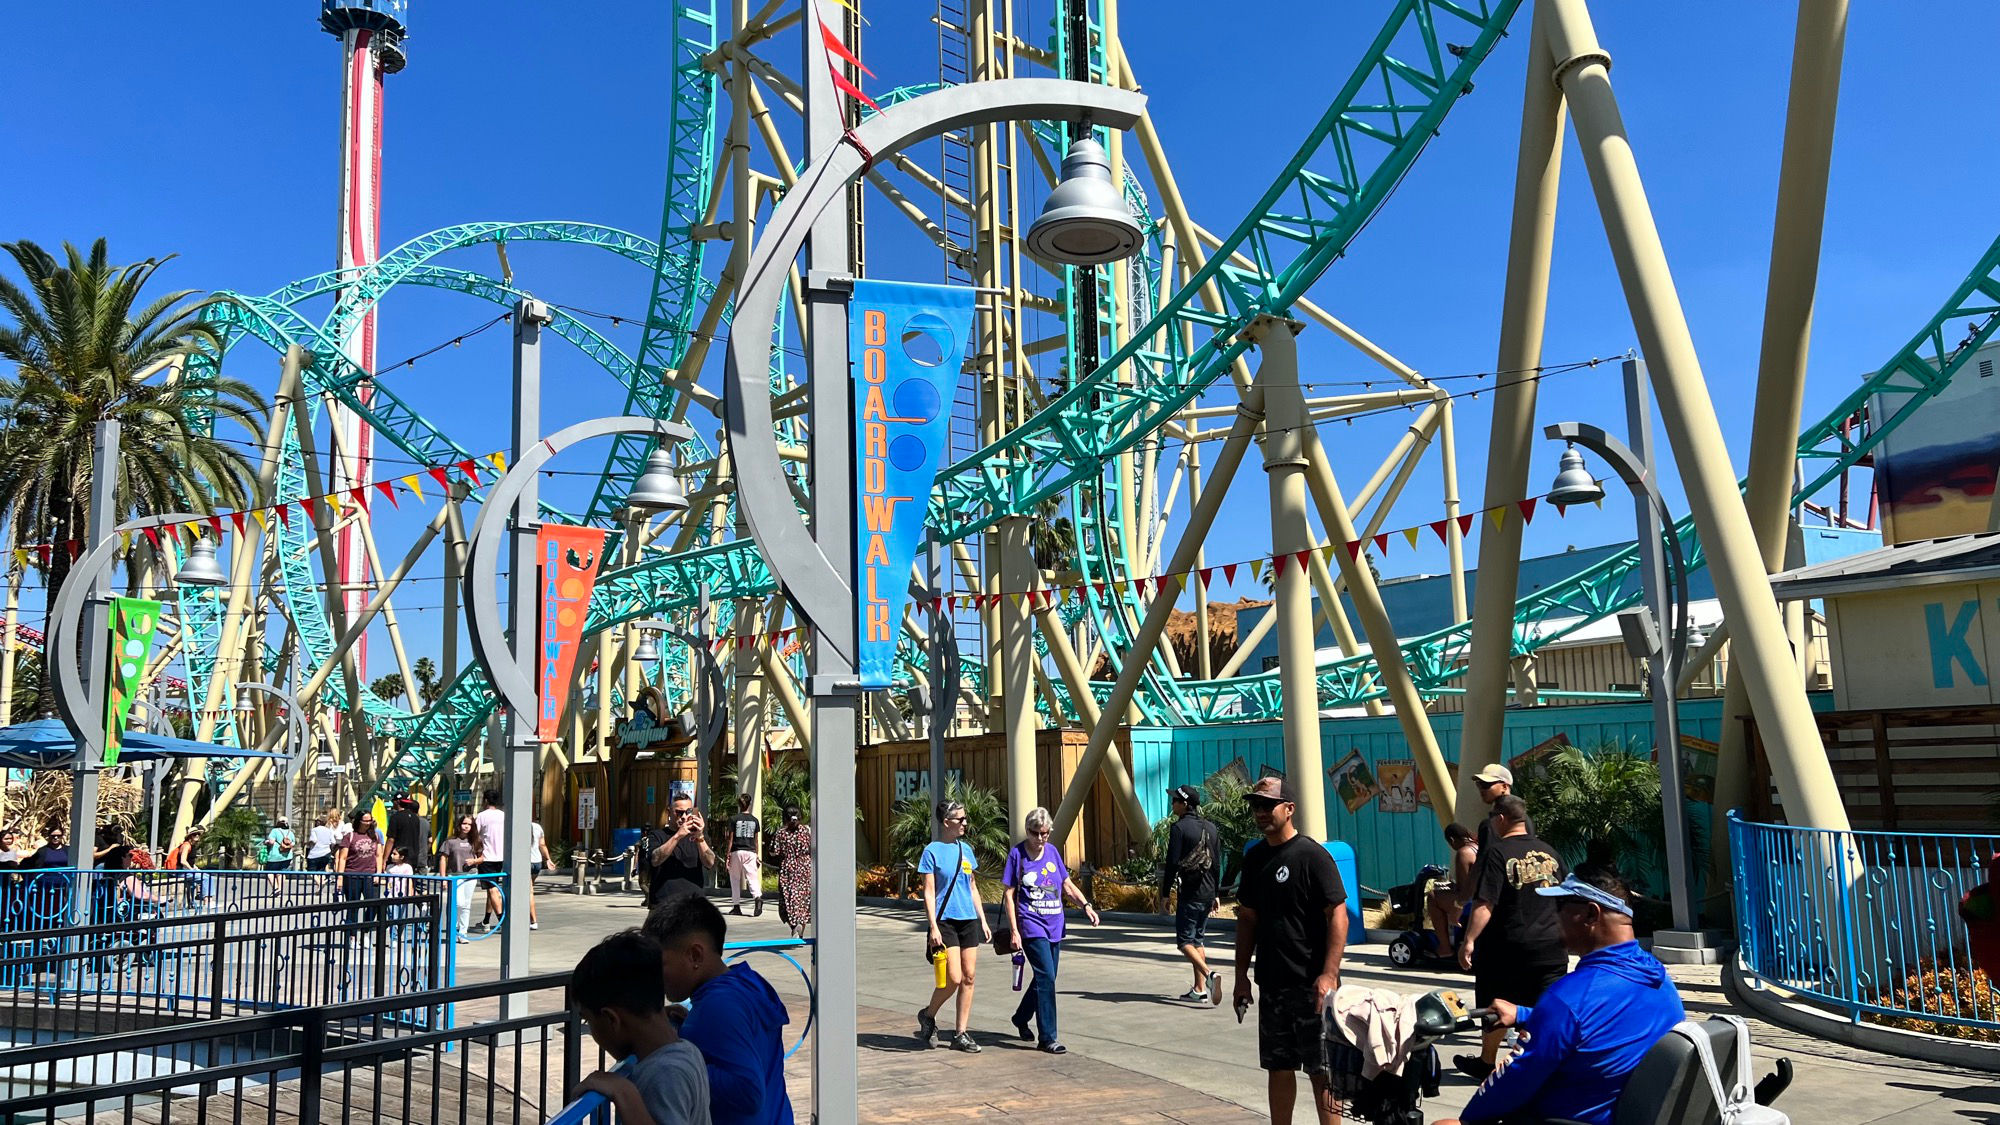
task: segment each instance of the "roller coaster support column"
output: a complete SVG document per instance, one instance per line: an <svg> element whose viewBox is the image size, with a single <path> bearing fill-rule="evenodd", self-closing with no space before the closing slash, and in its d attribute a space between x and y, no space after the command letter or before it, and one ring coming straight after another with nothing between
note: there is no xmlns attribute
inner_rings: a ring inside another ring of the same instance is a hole
<svg viewBox="0 0 2000 1125"><path fill-rule="evenodd" d="M1002 711L1007 752L1006 793L1010 836L1019 837L1025 830L1023 817L1039 804L1036 752L1037 717L1034 705L1035 654L1033 644L1034 623L1027 603L1032 599L1037 577L1030 546L1030 521L1025 517L1010 517L999 522L1001 588L1010 593L1000 600Z"/></svg>
<svg viewBox="0 0 2000 1125"><path fill-rule="evenodd" d="M1245 331L1263 354L1257 380L1263 388L1266 413L1261 445L1268 482L1273 557L1276 630L1283 703L1282 716L1286 766L1296 798L1296 822L1300 831L1318 840L1327 838L1313 621L1309 571L1305 561L1316 548L1308 520L1304 435L1310 424L1297 370L1296 334L1304 329L1301 323L1266 315L1255 318Z"/></svg>
<svg viewBox="0 0 2000 1125"><path fill-rule="evenodd" d="M1539 383L1522 376L1541 364L1564 130L1564 104L1561 89L1548 77L1555 71L1546 31L1548 3L1535 4L1522 116L1498 359L1485 488L1485 507L1509 503L1527 493L1536 440L1533 428ZM1475 773L1502 760L1522 534L1521 522L1509 520L1481 534L1468 656L1457 792L1457 807L1480 809Z"/></svg>
<svg viewBox="0 0 2000 1125"><path fill-rule="evenodd" d="M1848 823L1740 495L1721 432L1609 79L1609 55L1598 45L1584 0L1547 0L1550 13L1547 34L1556 79L1569 104L1614 260L1653 380L1664 426L1681 472L1687 498L1734 641L1733 669L1744 678L1789 823L1844 832Z"/></svg>
<svg viewBox="0 0 2000 1125"><path fill-rule="evenodd" d="M1767 573L1775 573L1785 567L1801 412L1847 18L1847 0L1801 0L1797 24L1748 466L1746 505ZM1743 805L1750 791L1749 756L1743 718L1749 714L1747 687L1741 678L1732 676L1726 687L1713 807L1720 813ZM1733 877L1726 832L1717 832L1711 851L1715 886L1726 886ZM1796 652L1805 653L1803 629L1789 636Z"/></svg>
<svg viewBox="0 0 2000 1125"><path fill-rule="evenodd" d="M753 801L753 812L762 817L764 785L763 759L768 721L765 685L754 646L737 645L732 656L734 679L733 734L738 765L737 786L739 794L749 794ZM755 599L740 599L735 603L733 634L739 638L755 638L761 631L760 603ZM773 826L765 825L767 833L775 830Z"/></svg>

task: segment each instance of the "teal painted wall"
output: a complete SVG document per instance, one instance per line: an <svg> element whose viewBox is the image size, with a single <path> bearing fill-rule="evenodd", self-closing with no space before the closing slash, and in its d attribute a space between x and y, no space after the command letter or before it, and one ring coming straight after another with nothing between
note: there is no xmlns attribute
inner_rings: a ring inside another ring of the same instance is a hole
<svg viewBox="0 0 2000 1125"><path fill-rule="evenodd" d="M1131 735L1136 785L1150 818L1167 815L1166 789L1178 784L1198 784L1239 757L1253 780L1263 768L1284 769L1281 723L1269 722L1177 728L1133 728ZM1411 813L1383 812L1376 797L1351 813L1324 777L1330 834L1356 848L1362 886L1378 893L1408 881L1422 863L1442 863L1447 857L1436 816L1427 805ZM1506 754L1509 759L1561 733L1573 744L1586 747L1615 742L1650 748L1652 739L1651 704L1639 701L1513 710L1506 717ZM1323 755L1329 769L1357 749L1373 774L1382 760L1410 759L1411 754L1394 716L1327 719L1321 725ZM1682 701L1680 719L1682 736L1714 742L1720 738L1721 698ZM1431 716L1432 726L1448 761L1457 762L1463 715L1452 713ZM1706 826L1710 812L1707 804L1690 804L1690 818ZM1816 692L1811 699L1816 710L1831 709L1831 695Z"/></svg>

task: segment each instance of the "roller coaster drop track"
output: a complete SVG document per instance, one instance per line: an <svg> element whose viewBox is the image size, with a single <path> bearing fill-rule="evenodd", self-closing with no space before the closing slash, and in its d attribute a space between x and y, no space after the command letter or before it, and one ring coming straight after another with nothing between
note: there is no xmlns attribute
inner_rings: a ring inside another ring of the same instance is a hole
<svg viewBox="0 0 2000 1125"><path fill-rule="evenodd" d="M1500 38L1519 0L1477 5L1399 0L1353 73L1269 190L1195 275L1098 367L998 441L939 473L930 514L942 542L958 541L1102 476L1109 460L1149 437L1233 367L1248 346L1241 331L1258 314L1287 312L1344 251L1408 171ZM549 241L598 247L650 266L655 281L637 361L558 309L555 329L628 387L628 410L662 417L686 406L665 377L686 355L693 313L706 297L701 244L689 235L708 205L717 85L702 62L716 47L713 6L676 6L675 78L666 205L660 241L581 223L488 223L449 228L411 241L356 278L322 274L260 298L229 294L213 314L229 342L252 336L277 349L297 342L310 353L307 388L339 399L415 460L429 465L461 460L468 454L380 383L346 364L335 346L347 324L397 283L444 287L508 305L522 294L497 281L430 263L437 254L482 242ZM1794 500L1801 500L1854 464L1950 380L2000 320L2000 242L1996 242L1936 315L1875 375L1800 438L1799 455L1820 470ZM776 589L752 542L737 540L644 559L600 578L586 632L690 607L703 587L714 600L767 597ZM432 707L415 715L372 698L363 700L377 729L399 737L402 755L377 779L378 794L427 781L491 713L493 693L476 667L468 666ZM1525 655L1637 601L1637 551L1631 549L1521 600L1515 616L1514 651ZM1276 672L1221 680L1175 682L1145 710L1197 723L1266 719L1282 705ZM1471 627L1462 624L1402 643L1403 653L1419 689L1437 689L1461 675ZM1354 705L1387 694L1372 656L1363 655L1322 665L1317 681L1320 707ZM212 593L184 597L182 615L192 626L189 688L196 707L212 669L217 604ZM649 451L637 442L615 449L587 518L602 521ZM334 637L315 598L290 601L308 669L332 652ZM280 548L291 590L314 589L304 522ZM318 328L292 309L300 300L337 290L346 296ZM1855 440L1842 427L1878 395L1891 409ZM1676 528L1692 567L1704 561L1690 522ZM280 501L306 494L301 472L280 477ZM1948 323L1971 318L1975 329L1955 347L1944 342ZM1091 607L1099 624L1143 608ZM1222 294L1222 308L1205 307L1199 295L1210 284ZM346 700L332 677L324 701L344 709ZM375 391L368 405L354 392L366 381ZM1164 677L1148 678L1157 696Z"/></svg>

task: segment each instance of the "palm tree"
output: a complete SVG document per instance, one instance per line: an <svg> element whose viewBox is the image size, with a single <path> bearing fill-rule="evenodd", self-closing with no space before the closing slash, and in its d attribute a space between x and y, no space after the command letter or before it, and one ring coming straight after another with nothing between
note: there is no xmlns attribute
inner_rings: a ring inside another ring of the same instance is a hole
<svg viewBox="0 0 2000 1125"><path fill-rule="evenodd" d="M1587 749L1565 745L1527 765L1518 764L1514 792L1528 804L1539 837L1555 847L1571 865L1582 863L1615 867L1630 880L1643 883L1664 861L1666 836L1661 812L1662 786L1659 768L1644 749L1611 743ZM1700 833L1691 831L1695 852L1703 852Z"/></svg>
<svg viewBox="0 0 2000 1125"><path fill-rule="evenodd" d="M391 673L378 678L369 685L369 691L384 702L393 703L407 693L403 678L400 673Z"/></svg>
<svg viewBox="0 0 2000 1125"><path fill-rule="evenodd" d="M115 500L117 513L214 512L217 505L243 506L254 474L247 455L213 435L214 420L240 422L253 437L266 405L255 389L240 381L218 377L195 386L180 378L180 367L191 355L219 352L221 341L213 328L201 321L192 291L175 291L138 308L141 291L166 259L117 266L109 265L105 240L98 239L87 256L67 242L63 263L31 241L0 244L21 270L23 285L0 275L0 309L12 323L0 323L0 360L16 364L11 378L0 378L0 517L12 524L15 543L54 542L46 567L48 596L52 601L71 565L62 543L85 538L94 432L99 420L117 420L123 426ZM158 385L146 381L164 370L168 374Z"/></svg>
<svg viewBox="0 0 2000 1125"><path fill-rule="evenodd" d="M446 687L438 681L438 671L435 663L430 657L418 657L412 668L412 673L418 683L418 698L422 705L427 708L441 698Z"/></svg>

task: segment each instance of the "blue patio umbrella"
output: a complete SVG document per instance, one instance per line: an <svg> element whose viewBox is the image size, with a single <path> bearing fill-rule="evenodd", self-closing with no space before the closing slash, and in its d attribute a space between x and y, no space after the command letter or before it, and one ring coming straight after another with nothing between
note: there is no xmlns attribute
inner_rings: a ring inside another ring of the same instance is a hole
<svg viewBox="0 0 2000 1125"><path fill-rule="evenodd" d="M76 742L68 729L60 719L46 718L0 728L0 766L21 769L65 768L72 765L76 752ZM213 757L220 758L285 758L285 754L229 746L130 730L125 737L121 761L144 761L165 758Z"/></svg>

